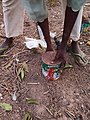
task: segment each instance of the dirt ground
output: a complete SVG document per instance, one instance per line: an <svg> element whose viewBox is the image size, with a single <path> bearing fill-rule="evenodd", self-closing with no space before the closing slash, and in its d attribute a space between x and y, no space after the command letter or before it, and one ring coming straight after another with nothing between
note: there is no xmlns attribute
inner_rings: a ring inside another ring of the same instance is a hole
<svg viewBox="0 0 90 120"><path fill-rule="evenodd" d="M81 114L84 120L90 120L90 64L86 65L85 67L81 67L76 64L75 63L73 57L69 54L67 52L67 62L71 64L74 68L65 69L62 74L59 80L53 81L49 81L44 78L41 72L41 54L35 53L33 51L26 48L24 43L25 39L24 38L25 36L29 37L38 38L36 27L33 21L29 20L28 16L26 15L25 14L24 30L24 34L21 36L17 37L14 41L14 45L10 50L5 53L6 57L0 58L0 102L10 103L13 107L12 111L8 112L7 112L1 108L0 109L0 120L22 120L25 115L27 112L31 112L33 119L34 120L72 120L67 114L66 116L66 111L74 115ZM61 13L62 14L60 6L61 6L61 2L58 2L55 7L50 7L48 3L48 6L50 27L50 31L55 32L60 35L62 34L62 28L63 24L62 19ZM90 30L86 33L81 35L80 41L80 45L82 49L88 56L90 59L90 47L86 44L89 39L90 41ZM18 67L18 63L19 65L24 62L27 61L29 72L25 72L25 78L21 81L19 80L17 76L16 71ZM3 19L1 3L0 1L0 36L3 35L4 37L4 30ZM26 102L26 98L32 98L37 100L39 104L35 105L36 104L29 104ZM88 5L84 7L84 15L90 15L90 5ZM17 97L16 101L12 100L12 95L15 91ZM0 43L5 39L1 37L0 37ZM19 59L19 63L16 62L17 59ZM82 119L74 119L77 120L82 120ZM54 45L54 41L52 40L52 41ZM27 119L25 120L29 120L31 119Z"/></svg>

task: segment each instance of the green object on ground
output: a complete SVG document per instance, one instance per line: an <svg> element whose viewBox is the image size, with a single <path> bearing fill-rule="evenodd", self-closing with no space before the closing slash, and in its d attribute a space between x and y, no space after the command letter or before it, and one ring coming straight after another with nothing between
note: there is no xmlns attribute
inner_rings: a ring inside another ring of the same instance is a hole
<svg viewBox="0 0 90 120"><path fill-rule="evenodd" d="M12 111L12 106L10 104L4 103L0 103L0 107L5 110L8 111Z"/></svg>

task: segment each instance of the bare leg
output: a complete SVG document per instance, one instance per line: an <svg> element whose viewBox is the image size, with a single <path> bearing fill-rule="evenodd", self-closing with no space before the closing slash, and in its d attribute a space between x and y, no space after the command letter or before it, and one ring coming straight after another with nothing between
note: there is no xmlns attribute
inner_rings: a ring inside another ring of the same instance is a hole
<svg viewBox="0 0 90 120"><path fill-rule="evenodd" d="M68 41L72 30L76 20L77 16L79 12L80 11L76 12L72 11L73 10L69 7L66 7L65 19L64 24L64 29L62 39L61 45L59 49L57 51L56 55L55 60L60 60L62 63L62 65L65 65L65 59L64 54L66 51L67 41Z"/></svg>
<svg viewBox="0 0 90 120"><path fill-rule="evenodd" d="M52 47L50 36L49 30L48 19L47 17L44 21L45 22L38 22L38 24L41 28L45 39L47 44L47 50L45 51L52 51L53 50Z"/></svg>

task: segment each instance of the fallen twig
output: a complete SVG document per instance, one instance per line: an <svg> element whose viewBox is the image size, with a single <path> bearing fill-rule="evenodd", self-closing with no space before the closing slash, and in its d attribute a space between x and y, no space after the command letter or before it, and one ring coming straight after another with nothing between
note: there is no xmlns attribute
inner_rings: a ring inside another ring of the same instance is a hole
<svg viewBox="0 0 90 120"><path fill-rule="evenodd" d="M73 120L75 120L75 115L69 111L67 110L65 110L65 113Z"/></svg>
<svg viewBox="0 0 90 120"><path fill-rule="evenodd" d="M0 58L7 57L7 55L0 55Z"/></svg>
<svg viewBox="0 0 90 120"><path fill-rule="evenodd" d="M49 90L43 93L45 95L49 93Z"/></svg>
<svg viewBox="0 0 90 120"><path fill-rule="evenodd" d="M53 113L44 105L42 106L49 112L52 117L53 115Z"/></svg>
<svg viewBox="0 0 90 120"><path fill-rule="evenodd" d="M11 95L11 94L6 84L5 85L1 84L0 85L2 87L7 91L8 91L9 95Z"/></svg>
<svg viewBox="0 0 90 120"><path fill-rule="evenodd" d="M39 81L38 83L26 83L29 85L40 85Z"/></svg>

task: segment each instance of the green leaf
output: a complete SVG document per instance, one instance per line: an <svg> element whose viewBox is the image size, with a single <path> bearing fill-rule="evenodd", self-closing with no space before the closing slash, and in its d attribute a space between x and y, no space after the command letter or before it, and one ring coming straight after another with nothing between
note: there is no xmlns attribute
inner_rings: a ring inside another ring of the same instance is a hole
<svg viewBox="0 0 90 120"><path fill-rule="evenodd" d="M37 100L32 98L26 98L26 102L29 104L37 104L35 105L39 104Z"/></svg>
<svg viewBox="0 0 90 120"><path fill-rule="evenodd" d="M8 111L12 111L12 106L10 104L4 103L0 103L0 107L5 110Z"/></svg>
<svg viewBox="0 0 90 120"><path fill-rule="evenodd" d="M32 120L31 112L30 114L28 111L28 114L27 112L22 120Z"/></svg>

